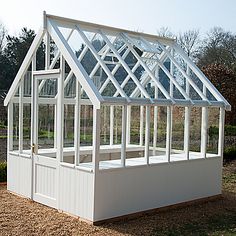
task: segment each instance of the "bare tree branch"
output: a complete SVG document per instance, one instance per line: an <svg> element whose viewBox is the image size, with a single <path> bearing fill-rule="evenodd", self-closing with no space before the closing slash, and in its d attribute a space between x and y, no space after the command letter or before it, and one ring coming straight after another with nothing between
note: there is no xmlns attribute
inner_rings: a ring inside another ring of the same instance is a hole
<svg viewBox="0 0 236 236"><path fill-rule="evenodd" d="M5 41L5 40L7 33L7 31L5 27L1 22L0 24L0 51L1 53L4 47Z"/></svg>
<svg viewBox="0 0 236 236"><path fill-rule="evenodd" d="M162 37L175 38L176 37L174 33L172 33L169 27L161 27L161 28L157 30L157 35L161 36Z"/></svg>
<svg viewBox="0 0 236 236"><path fill-rule="evenodd" d="M195 29L191 30L189 30L182 33L180 32L178 36L177 40L180 45L184 50L187 54L189 56L193 58L196 56L196 53L198 49L200 42L199 30Z"/></svg>

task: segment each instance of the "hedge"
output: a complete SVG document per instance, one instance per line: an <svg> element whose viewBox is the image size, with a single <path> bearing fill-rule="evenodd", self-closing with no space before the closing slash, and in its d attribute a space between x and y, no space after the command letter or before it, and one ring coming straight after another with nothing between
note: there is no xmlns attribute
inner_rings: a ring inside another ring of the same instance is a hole
<svg viewBox="0 0 236 236"><path fill-rule="evenodd" d="M225 148L223 156L224 157L224 161L230 161L236 159L236 146L232 146L232 147Z"/></svg>
<svg viewBox="0 0 236 236"><path fill-rule="evenodd" d="M0 162L0 182L6 182L7 180L7 163L5 162Z"/></svg>

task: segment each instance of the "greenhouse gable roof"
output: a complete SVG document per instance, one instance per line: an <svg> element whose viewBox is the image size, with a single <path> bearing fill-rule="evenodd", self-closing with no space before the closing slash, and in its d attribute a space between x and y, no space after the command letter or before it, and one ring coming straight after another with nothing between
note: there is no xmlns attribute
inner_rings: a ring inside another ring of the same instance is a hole
<svg viewBox="0 0 236 236"><path fill-rule="evenodd" d="M51 55L46 53L48 63L45 67L48 73L53 72L57 63L60 59L60 54L64 57L69 69L64 79L65 87L74 76L81 85L83 93L91 100L92 104L99 108L101 104L111 103L124 104L144 104L195 106L221 106L230 111L230 105L214 86L184 52L174 39L121 29L50 15L44 13L44 23L43 28L39 30L25 58L7 95L4 104L7 105L15 94L20 82L24 77L28 69L35 57L37 49L47 35L51 41L45 40L45 44L53 44L54 51Z"/></svg>

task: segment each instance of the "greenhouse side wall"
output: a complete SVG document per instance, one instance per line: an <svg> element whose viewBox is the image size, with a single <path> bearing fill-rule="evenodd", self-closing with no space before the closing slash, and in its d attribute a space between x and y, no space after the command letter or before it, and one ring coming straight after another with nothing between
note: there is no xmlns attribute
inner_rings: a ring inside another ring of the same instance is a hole
<svg viewBox="0 0 236 236"><path fill-rule="evenodd" d="M201 159L189 161L185 161L170 163L166 163L149 166L142 166L131 168L127 168L112 170L99 171L96 178L95 195L95 210L94 221L101 221L107 219L144 211L176 204L213 196L221 194L221 176L222 160L219 156L213 158Z"/></svg>
<svg viewBox="0 0 236 236"><path fill-rule="evenodd" d="M8 153L7 166L8 166L7 175L7 189L12 192L16 193L22 196L29 198L31 197L32 171L32 159L29 157L12 153Z"/></svg>

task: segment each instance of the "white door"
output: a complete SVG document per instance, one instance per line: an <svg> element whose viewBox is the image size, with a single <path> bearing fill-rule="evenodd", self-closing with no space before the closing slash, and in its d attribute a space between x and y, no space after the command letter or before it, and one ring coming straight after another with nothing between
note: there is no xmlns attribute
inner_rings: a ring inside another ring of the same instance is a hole
<svg viewBox="0 0 236 236"><path fill-rule="evenodd" d="M41 77L34 76L34 109L33 118L34 122L33 133L33 138L34 142L32 150L33 164L33 200L51 207L57 208L57 187L58 161L56 157L56 146L54 137L50 138L50 136L56 135L55 123L56 115L55 117L56 108L55 103L51 102L54 99L57 92L57 78L53 78ZM52 111L54 115L49 117L47 121L44 120L49 116ZM53 121L52 125L46 123L52 120ZM53 130L55 132L51 132L52 127L54 127Z"/></svg>

